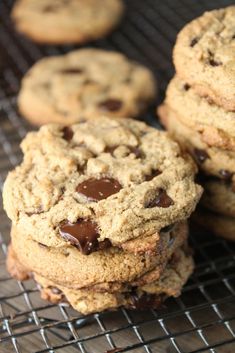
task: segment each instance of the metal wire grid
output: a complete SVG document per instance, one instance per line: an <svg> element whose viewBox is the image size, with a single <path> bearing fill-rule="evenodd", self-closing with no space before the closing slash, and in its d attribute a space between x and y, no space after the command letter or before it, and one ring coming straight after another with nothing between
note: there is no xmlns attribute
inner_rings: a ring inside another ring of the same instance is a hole
<svg viewBox="0 0 235 353"><path fill-rule="evenodd" d="M16 352L20 353L35 352L64 352L101 353L119 347L118 352L183 353L209 352L214 353L231 353L235 351L235 245L199 231L191 236L191 241L195 250L196 271L184 289L180 298L168 300L165 307L158 311L135 312L122 309L116 312L91 315L83 317L69 307L49 304L41 300L35 283L31 281L23 283L11 279L5 269L5 259L10 227L8 220L1 207L0 212L0 344L0 353ZM159 0L127 0L127 15L121 27L107 39L96 42L95 46L122 51L130 57L144 63L152 68L160 83L160 96L162 96L167 83L173 72L171 61L171 49L177 32L184 24L205 10L224 6L234 3L234 1L219 1L167 0L163 2ZM21 158L19 143L31 126L19 117L16 106L16 95L18 91L21 77L32 64L43 56L66 52L74 48L70 46L61 48L37 46L16 34L9 19L9 11L13 1L2 0L0 4L0 143L0 184L2 185L8 171L20 162ZM154 116L150 112L145 119L150 123L155 124Z"/></svg>

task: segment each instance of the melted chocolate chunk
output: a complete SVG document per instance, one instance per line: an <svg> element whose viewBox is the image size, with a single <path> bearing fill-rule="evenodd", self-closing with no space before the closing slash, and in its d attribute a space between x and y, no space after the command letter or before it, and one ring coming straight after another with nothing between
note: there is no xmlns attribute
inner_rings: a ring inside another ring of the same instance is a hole
<svg viewBox="0 0 235 353"><path fill-rule="evenodd" d="M122 187L118 181L112 178L106 178L108 177L104 178L98 179L93 178L86 180L77 186L76 191L81 194L86 196L90 201L99 201L108 197L118 192L122 189Z"/></svg>
<svg viewBox="0 0 235 353"><path fill-rule="evenodd" d="M223 169L219 170L220 177L221 176L224 180L228 181L232 178L233 174L233 173L227 170Z"/></svg>
<svg viewBox="0 0 235 353"><path fill-rule="evenodd" d="M62 131L63 133L63 137L66 141L70 141L73 137L73 132L71 128L67 126L65 126Z"/></svg>
<svg viewBox="0 0 235 353"><path fill-rule="evenodd" d="M99 103L99 107L103 110L105 111L109 111L113 112L117 111L121 109L122 105L123 104L121 100L117 99L111 99L111 98Z"/></svg>
<svg viewBox="0 0 235 353"><path fill-rule="evenodd" d="M68 69L64 69L60 71L62 74L79 74L83 73L83 70L79 68L66 68Z"/></svg>
<svg viewBox="0 0 235 353"><path fill-rule="evenodd" d="M194 38L191 40L190 47L194 47L198 42L198 38Z"/></svg>
<svg viewBox="0 0 235 353"><path fill-rule="evenodd" d="M159 207L163 208L167 208L174 204L174 201L169 197L164 189L159 189L159 192L156 198L151 201L150 202L147 206L147 208Z"/></svg>
<svg viewBox="0 0 235 353"><path fill-rule="evenodd" d="M145 178L146 181L150 181L155 177L161 174L161 171L157 170L153 170L149 176L148 174Z"/></svg>
<svg viewBox="0 0 235 353"><path fill-rule="evenodd" d="M217 61L213 59L209 59L209 64L214 67L222 65L222 63Z"/></svg>
<svg viewBox="0 0 235 353"><path fill-rule="evenodd" d="M205 150L195 148L194 150L194 154L197 162L200 164L204 163L207 158L209 158L209 156Z"/></svg>
<svg viewBox="0 0 235 353"><path fill-rule="evenodd" d="M187 91L192 87L190 85L186 83L185 85L184 83L184 90Z"/></svg>
<svg viewBox="0 0 235 353"><path fill-rule="evenodd" d="M143 310L153 308L157 308L161 306L162 302L161 298L158 296L154 294L150 294L146 293L143 294L139 297L135 291L133 291L133 292L131 295L132 307L136 309Z"/></svg>
<svg viewBox="0 0 235 353"><path fill-rule="evenodd" d="M103 242L98 242L99 234L96 223L92 222L93 221L83 219L79 219L76 223L71 223L67 221L60 226L59 230L60 234L65 240L70 242L73 245L79 248L84 255L88 255L93 252L101 249L105 249L111 246L111 244L106 238Z"/></svg>

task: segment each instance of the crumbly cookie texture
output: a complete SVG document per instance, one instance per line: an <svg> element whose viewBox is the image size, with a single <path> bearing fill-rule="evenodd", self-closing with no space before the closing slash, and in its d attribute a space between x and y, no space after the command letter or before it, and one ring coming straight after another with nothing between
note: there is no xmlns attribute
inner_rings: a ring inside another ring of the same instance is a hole
<svg viewBox="0 0 235 353"><path fill-rule="evenodd" d="M228 110L235 111L235 58L234 54L235 50L235 5L218 10L207 12L184 27L178 35L174 51L174 63L176 68L177 74L189 84L193 86L199 95L210 97L216 104L221 106Z"/></svg>
<svg viewBox="0 0 235 353"><path fill-rule="evenodd" d="M194 267L193 260L187 249L181 248L183 249L178 249L165 269L158 280L149 284L132 288L133 287L128 287L123 291L110 292L108 291L97 291L93 289L74 289L59 285L37 274L33 274L35 279L40 286L42 298L55 303L63 301L69 302L73 308L84 314L115 309L121 306L134 309L158 308L168 296L179 296L183 286L192 272ZM18 266L18 269L22 269L22 265L18 263L18 260L11 248L8 254L9 261L13 268Z"/></svg>
<svg viewBox="0 0 235 353"><path fill-rule="evenodd" d="M194 182L196 168L190 157L182 154L178 145L169 138L167 134L150 127L144 123L129 119L111 119L103 117L94 121L88 121L65 128L58 125L43 126L38 132L29 133L21 145L24 155L23 163L9 174L5 182L3 194L5 210L15 226L38 242L50 246L64 246L68 241L87 253L110 245L118 246L130 240L160 232L164 227L188 218L194 209L201 195L201 187ZM86 232L89 242L85 242L78 235Z"/></svg>
<svg viewBox="0 0 235 353"><path fill-rule="evenodd" d="M220 181L212 178L203 182L204 192L202 197L201 204L202 205L213 212L216 212L222 215L231 217L235 217L235 190L234 186L230 183L225 181ZM235 218L234 221L235 223Z"/></svg>
<svg viewBox="0 0 235 353"><path fill-rule="evenodd" d="M194 89L185 82L180 80L179 76L175 76L171 81L167 89L165 103L173 110L174 110L184 123L188 126L204 134L204 139L208 144L212 145L216 144L226 149L235 150L235 112L227 112L222 108L211 102L205 97L201 97L196 93Z"/></svg>
<svg viewBox="0 0 235 353"><path fill-rule="evenodd" d="M82 43L100 38L104 36L112 30L118 23L122 16L124 8L123 2L119 0L53 0L53 4L50 0L18 0L13 8L12 15L12 19L17 30L37 42L52 44Z"/></svg>
<svg viewBox="0 0 235 353"><path fill-rule="evenodd" d="M64 286L77 289L91 286L95 286L101 290L109 288L119 288L126 284L137 285L143 285L158 278L169 260L177 248L181 247L187 239L188 233L187 222L181 222L165 232L161 234L161 238L156 247L156 253L148 252L138 255L115 248L95 252L87 256L84 255L74 247L68 244L61 248L51 248L36 242L24 234L20 233L16 227L13 227L11 234L11 247L17 255L18 261L28 269L26 272L33 272ZM15 277L19 277L17 267L14 269L9 261L11 261L11 257L9 257L8 266L9 272ZM78 268L80 271L70 271L74 268Z"/></svg>
<svg viewBox="0 0 235 353"><path fill-rule="evenodd" d="M213 233L217 236L222 237L228 240L235 241L235 221L234 217L231 217L225 216L215 212L211 212L211 211L204 208L198 208L196 212L194 213L191 220L205 229L212 232Z"/></svg>
<svg viewBox="0 0 235 353"><path fill-rule="evenodd" d="M156 85L154 77L150 70L135 62L133 62L120 53L96 49L80 49L65 55L47 58L42 59L33 66L23 79L19 95L18 102L19 108L22 114L31 122L38 125L53 122L63 124L71 124L88 118L93 119L104 114L111 117L136 117L140 115L154 99L156 95Z"/></svg>
<svg viewBox="0 0 235 353"><path fill-rule="evenodd" d="M207 174L213 175L223 180L234 182L235 166L235 150L227 150L222 140L216 138L212 135L208 136L208 131L204 130L200 132L188 126L183 122L181 120L181 116L164 103L158 109L158 114L162 123L172 137L174 139L179 142L182 148L183 149L190 153L198 165L200 170ZM211 145L209 141L214 144Z"/></svg>

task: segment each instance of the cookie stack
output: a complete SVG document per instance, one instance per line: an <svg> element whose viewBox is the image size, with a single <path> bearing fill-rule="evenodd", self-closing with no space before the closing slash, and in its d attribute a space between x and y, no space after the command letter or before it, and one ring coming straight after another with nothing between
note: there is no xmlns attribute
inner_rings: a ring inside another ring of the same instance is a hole
<svg viewBox="0 0 235 353"><path fill-rule="evenodd" d="M193 261L187 245L187 219L193 211L201 195L201 187L194 182L195 172L195 165L188 156L183 156L178 145L169 138L166 133L158 131L141 122L128 119L111 119L103 117L67 127L59 125L45 125L37 132L29 133L21 145L24 155L23 163L9 174L5 183L3 193L5 209L12 221L11 244L9 249L7 265L11 274L21 280L33 276L40 286L42 297L55 302L66 300L76 309L84 314L124 306L130 308L157 307L166 297L179 295L183 285L193 270Z"/></svg>
<svg viewBox="0 0 235 353"><path fill-rule="evenodd" d="M183 148L190 152L198 164L200 171L199 177L205 190L201 203L201 207L195 216L197 221L217 234L235 240L235 127L235 5L223 9L207 12L184 27L178 36L174 50L174 62L176 69L176 75L168 86L165 102L159 109L160 118L163 124L175 139L180 142Z"/></svg>

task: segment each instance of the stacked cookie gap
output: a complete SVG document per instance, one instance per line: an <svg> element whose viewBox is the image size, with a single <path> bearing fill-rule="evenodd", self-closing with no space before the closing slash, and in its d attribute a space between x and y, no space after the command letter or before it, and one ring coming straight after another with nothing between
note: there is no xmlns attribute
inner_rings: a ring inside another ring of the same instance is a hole
<svg viewBox="0 0 235 353"><path fill-rule="evenodd" d="M87 121L67 127L56 125L43 126L38 132L29 133L21 145L24 155L23 163L9 174L4 186L4 207L12 221L11 242L9 249L7 264L9 272L15 277L21 280L33 277L39 285L42 297L53 302L67 301L77 310L84 314L121 307L144 309L149 307L156 308L169 296L178 296L193 269L193 260L187 242L188 233L187 220L193 211L201 195L201 187L194 182L196 168L190 157L182 155L179 146L168 137L166 133L158 131L140 122L129 119L112 120L106 117Z"/></svg>
<svg viewBox="0 0 235 353"><path fill-rule="evenodd" d="M235 5L223 9L207 12L184 27L178 35L173 55L176 71L176 75L169 84L164 104L158 110L161 121L174 139L178 141L185 150L189 151L200 168L199 179L205 190L199 207L195 215L196 221L216 234L234 240L235 228L235 195L234 191L235 153L235 66L234 62L235 46Z"/></svg>

